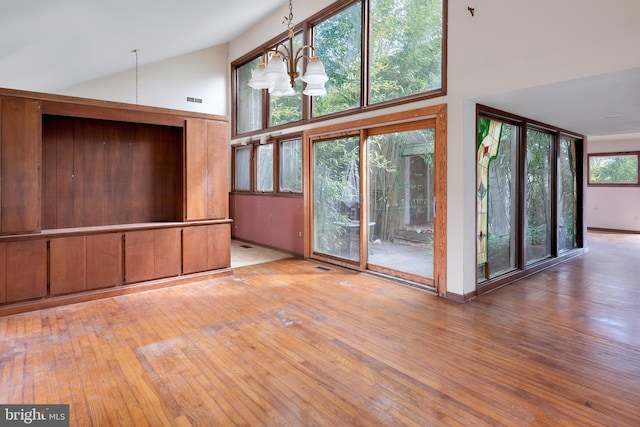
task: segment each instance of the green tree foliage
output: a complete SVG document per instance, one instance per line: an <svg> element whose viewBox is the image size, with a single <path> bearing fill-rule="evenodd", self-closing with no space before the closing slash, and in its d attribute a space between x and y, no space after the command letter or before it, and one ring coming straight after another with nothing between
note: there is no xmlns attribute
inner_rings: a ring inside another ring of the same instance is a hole
<svg viewBox="0 0 640 427"><path fill-rule="evenodd" d="M349 207L343 201L349 185L350 164L352 167L351 172L359 173L359 136L323 141L314 143L314 238L314 247L321 252L338 255L338 247L341 241L345 240L345 229L338 224L349 221Z"/></svg>
<svg viewBox="0 0 640 427"><path fill-rule="evenodd" d="M372 104L436 89L441 86L442 43L442 0L371 0L370 81L370 96Z"/></svg>
<svg viewBox="0 0 640 427"><path fill-rule="evenodd" d="M314 27L314 46L325 67L329 80L326 84L327 94L313 99L313 115L317 117L335 112L343 111L360 106L361 92L361 3L357 3L319 24Z"/></svg>
<svg viewBox="0 0 640 427"><path fill-rule="evenodd" d="M590 182L595 183L636 183L638 180L638 155L616 155L614 156L591 156L589 160Z"/></svg>
<svg viewBox="0 0 640 427"><path fill-rule="evenodd" d="M527 152L526 159L527 163L526 174L526 202L525 213L527 221L526 234L528 260L535 259L547 254L547 249L538 247L544 244L549 245L550 234L550 208L551 204L550 161L551 134L531 129L527 132Z"/></svg>

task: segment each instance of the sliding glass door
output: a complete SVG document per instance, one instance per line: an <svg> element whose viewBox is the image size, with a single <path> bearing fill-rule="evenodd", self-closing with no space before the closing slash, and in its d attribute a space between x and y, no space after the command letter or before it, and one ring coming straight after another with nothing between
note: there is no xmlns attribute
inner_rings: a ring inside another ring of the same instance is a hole
<svg viewBox="0 0 640 427"><path fill-rule="evenodd" d="M334 263L362 270L367 270L410 281L414 284L435 287L436 259L444 260L444 245L436 246L436 228L443 229L436 221L436 202L438 191L444 194L443 182L438 190L436 183L437 172L435 119L424 119L419 121L358 130L315 138L311 142L311 204L312 256Z"/></svg>
<svg viewBox="0 0 640 427"><path fill-rule="evenodd" d="M369 269L419 282L433 278L433 248L435 207L434 172L434 128L388 133L370 136L368 140L369 181L368 204L370 231L368 242L368 265Z"/></svg>
<svg viewBox="0 0 640 427"><path fill-rule="evenodd" d="M519 128L511 124L495 120L480 118L478 123L479 137L477 156L477 243L478 277L483 280L499 276L516 268L517 242L517 229L516 218L518 197L516 187L518 179L517 157L519 141Z"/></svg>
<svg viewBox="0 0 640 427"><path fill-rule="evenodd" d="M361 218L360 153L360 134L352 136L319 140L313 144L313 245L315 253L343 259L350 263L360 264L361 231L360 222Z"/></svg>
<svg viewBox="0 0 640 427"><path fill-rule="evenodd" d="M551 256L551 220L552 216L551 209L552 163L552 143L554 139L551 133L528 128L526 142L526 169L525 192L525 211L526 215L525 230L525 248L526 262L530 263Z"/></svg>

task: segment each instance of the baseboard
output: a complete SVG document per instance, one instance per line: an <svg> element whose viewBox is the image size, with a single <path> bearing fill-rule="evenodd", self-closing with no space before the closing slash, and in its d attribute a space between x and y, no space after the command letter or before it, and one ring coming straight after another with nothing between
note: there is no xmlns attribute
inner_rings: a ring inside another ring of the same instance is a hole
<svg viewBox="0 0 640 427"><path fill-rule="evenodd" d="M183 284L191 282L205 280L223 276L231 275L233 271L229 268L216 270L142 282L133 284L123 285L77 293L48 297L44 297L39 299L6 304L0 307L0 317L27 312L73 304L140 292Z"/></svg>

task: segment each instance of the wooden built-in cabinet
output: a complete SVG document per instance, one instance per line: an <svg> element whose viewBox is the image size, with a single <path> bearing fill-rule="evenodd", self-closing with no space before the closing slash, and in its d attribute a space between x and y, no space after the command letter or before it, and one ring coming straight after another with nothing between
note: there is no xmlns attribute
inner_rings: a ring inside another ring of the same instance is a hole
<svg viewBox="0 0 640 427"><path fill-rule="evenodd" d="M228 147L222 147L216 142L226 137L227 129L223 123L196 119L187 119L186 126L187 141L191 140L198 142L186 145L186 181L192 185L186 185L185 206L185 220L219 219L228 218L229 213L228 206L228 180L218 179L217 173L228 174Z"/></svg>
<svg viewBox="0 0 640 427"><path fill-rule="evenodd" d="M14 302L42 297L47 295L47 242L44 240L28 240L26 241L13 241L6 243L6 302Z"/></svg>
<svg viewBox="0 0 640 427"><path fill-rule="evenodd" d="M0 243L0 304L5 303L6 301L6 247L6 243Z"/></svg>
<svg viewBox="0 0 640 427"><path fill-rule="evenodd" d="M0 89L0 304L71 294L203 272L230 269L230 226L228 200L228 119L221 116L4 89Z"/></svg>
<svg viewBox="0 0 640 427"><path fill-rule="evenodd" d="M75 236L73 237L64 237L51 239L49 242L50 254L50 265L49 269L50 291L50 295L64 294L86 290L86 236Z"/></svg>
<svg viewBox="0 0 640 427"><path fill-rule="evenodd" d="M41 163L41 108L38 100L9 97L0 97L0 234L14 234L40 231L41 207L41 181L40 177Z"/></svg>
<svg viewBox="0 0 640 427"><path fill-rule="evenodd" d="M177 228L127 232L123 235L125 256L125 283L132 283L180 275L182 271L181 230Z"/></svg>
<svg viewBox="0 0 640 427"><path fill-rule="evenodd" d="M122 256L121 233L107 233L107 234L86 235L86 276L87 278L86 289L97 289L116 286L121 284L122 270Z"/></svg>

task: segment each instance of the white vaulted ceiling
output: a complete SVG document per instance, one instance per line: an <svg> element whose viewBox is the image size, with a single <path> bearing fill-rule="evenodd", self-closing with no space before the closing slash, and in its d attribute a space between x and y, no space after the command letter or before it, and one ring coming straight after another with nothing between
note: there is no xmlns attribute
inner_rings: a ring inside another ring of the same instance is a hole
<svg viewBox="0 0 640 427"><path fill-rule="evenodd" d="M135 64L135 55L131 51L138 48L139 65L146 64L217 45L223 44L237 37L279 7L286 11L286 0L46 0L3 0L0 4L0 87L50 92L74 84L133 68Z"/></svg>

